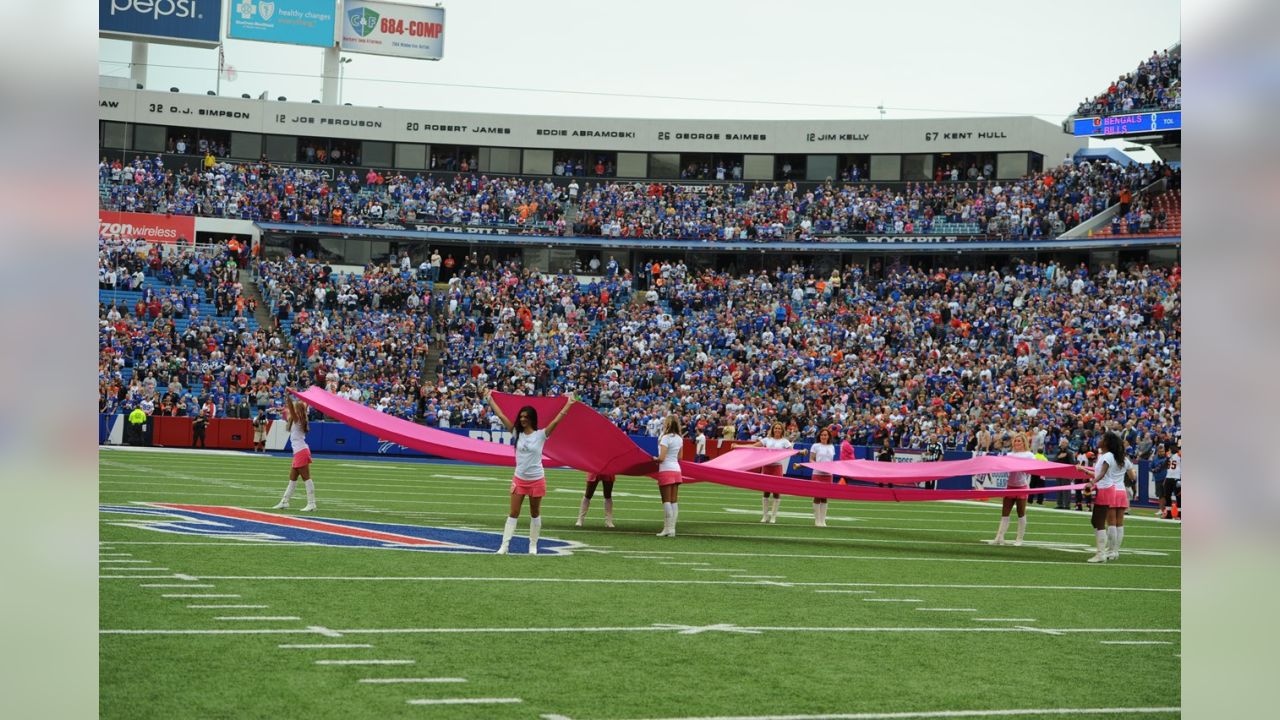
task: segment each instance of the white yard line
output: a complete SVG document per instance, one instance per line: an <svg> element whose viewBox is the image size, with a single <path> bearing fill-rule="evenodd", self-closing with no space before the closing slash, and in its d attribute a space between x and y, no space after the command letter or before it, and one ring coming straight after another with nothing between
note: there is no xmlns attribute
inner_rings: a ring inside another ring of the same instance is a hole
<svg viewBox="0 0 1280 720"><path fill-rule="evenodd" d="M977 609L971 608L916 608L917 611L944 612L977 612Z"/></svg>
<svg viewBox="0 0 1280 720"><path fill-rule="evenodd" d="M1066 716L1139 714L1156 714L1181 713L1181 707L1095 707L1091 708L1055 708L929 711L913 712L884 712L764 715L740 716L711 716L668 718L651 718L647 720L914 720L1060 715Z"/></svg>
<svg viewBox="0 0 1280 720"><path fill-rule="evenodd" d="M213 619L223 621L287 621L300 620L300 616L218 616Z"/></svg>
<svg viewBox="0 0 1280 720"><path fill-rule="evenodd" d="M415 664L416 660L406 659L397 659L393 660L381 659L356 659L344 660L326 659L324 660L316 660L314 664L321 665L406 665Z"/></svg>
<svg viewBox="0 0 1280 720"><path fill-rule="evenodd" d="M167 598L239 598L242 596L238 594L164 594L160 597Z"/></svg>
<svg viewBox="0 0 1280 720"><path fill-rule="evenodd" d="M170 568L164 567L146 566L148 567L116 567L106 568L103 570L109 570L112 572L153 572L170 571Z"/></svg>
<svg viewBox="0 0 1280 720"><path fill-rule="evenodd" d="M433 634L446 635L489 634L539 634L626 633L631 632L652 633L701 634L707 632L747 633L782 632L825 633L1044 633L1061 635L1072 634L1181 634L1181 628L1050 628L971 626L947 627L911 626L741 626L726 623L698 626L671 624L601 627L482 627L460 628L361 628L330 630L324 628L230 629L102 629L100 635L187 635L322 634L331 633L336 636L363 635ZM361 661L334 661L326 664L357 663Z"/></svg>
<svg viewBox="0 0 1280 720"><path fill-rule="evenodd" d="M777 584L761 581L650 579L624 578L605 579L589 578L434 576L203 576L204 580L330 582L456 582L531 583L536 582L578 584L644 584L667 585L727 585L750 586ZM867 587L953 589L1000 589L1048 591L1158 592L1165 593L1181 593L1181 588L1150 588L1093 586L956 584L825 582L792 582L788 586L803 587Z"/></svg>
<svg viewBox="0 0 1280 720"><path fill-rule="evenodd" d="M518 698L441 698L439 699L415 699L407 700L406 703L412 705L457 705L480 704L514 704L524 702Z"/></svg>
<svg viewBox="0 0 1280 720"><path fill-rule="evenodd" d="M732 578L739 579L785 579L787 576L779 575L733 575Z"/></svg>
<svg viewBox="0 0 1280 720"><path fill-rule="evenodd" d="M466 678L435 677L437 678L366 678L358 680L359 683L366 684L398 684L421 683L462 683L466 682Z"/></svg>
<svg viewBox="0 0 1280 720"><path fill-rule="evenodd" d="M152 561L143 559L100 559L99 564L148 564Z"/></svg>
<svg viewBox="0 0 1280 720"><path fill-rule="evenodd" d="M216 586L212 584L188 583L164 583L140 584L139 587L150 588L211 588ZM130 579L139 579L135 576L126 576Z"/></svg>
<svg viewBox="0 0 1280 720"><path fill-rule="evenodd" d="M283 649L345 649L372 648L372 644L348 643L316 643L312 644L278 644L277 647Z"/></svg>
<svg viewBox="0 0 1280 720"><path fill-rule="evenodd" d="M1173 643L1170 641L1101 641L1101 644L1108 645L1169 645Z"/></svg>
<svg viewBox="0 0 1280 720"><path fill-rule="evenodd" d="M899 598L863 598L863 602L874 602L897 603L919 603L924 601L921 599Z"/></svg>
<svg viewBox="0 0 1280 720"><path fill-rule="evenodd" d="M1037 622L1037 620L1033 618L970 618L977 622Z"/></svg>
<svg viewBox="0 0 1280 720"><path fill-rule="evenodd" d="M817 593L822 594L874 594L876 591L861 589L822 589L814 591Z"/></svg>
<svg viewBox="0 0 1280 720"><path fill-rule="evenodd" d="M189 604L185 607L192 609L268 609L269 605L249 604Z"/></svg>

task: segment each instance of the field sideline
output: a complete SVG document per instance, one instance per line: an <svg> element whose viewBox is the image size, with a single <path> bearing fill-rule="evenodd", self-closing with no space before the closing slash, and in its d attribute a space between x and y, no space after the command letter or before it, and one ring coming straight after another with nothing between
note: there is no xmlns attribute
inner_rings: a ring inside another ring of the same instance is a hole
<svg viewBox="0 0 1280 720"><path fill-rule="evenodd" d="M583 528L574 528L583 482L579 472L551 470L544 505L543 548L567 541L561 555L493 554L319 545L155 531L144 526L174 518L116 513L120 505L173 503L234 508L294 518L446 528L496 545L505 512L510 469L459 465L321 458L313 465L319 510L305 515L300 487L290 511L271 511L286 484L288 460L231 453L135 452L104 448L100 453L100 712L102 718L533 718L545 720L908 718L1180 717L1181 525L1139 517L1129 520L1121 560L1101 566L1087 565L1093 535L1085 513L1032 508L1025 547L990 547L999 515L997 503L831 503L827 529L813 527L808 498L784 498L777 525L759 524L759 494L702 483L682 487L678 538L654 538L662 523L657 488L649 479L620 478L615 495L616 530L605 530L599 492ZM516 536L527 536L527 510Z"/></svg>

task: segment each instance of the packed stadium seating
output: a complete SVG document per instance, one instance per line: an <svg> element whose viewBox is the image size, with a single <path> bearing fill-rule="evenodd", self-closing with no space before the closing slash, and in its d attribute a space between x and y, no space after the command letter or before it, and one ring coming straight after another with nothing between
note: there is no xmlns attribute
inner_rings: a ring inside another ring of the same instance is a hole
<svg viewBox="0 0 1280 720"><path fill-rule="evenodd" d="M1156 110L1177 109L1181 107L1181 44L1169 49L1153 53L1132 72L1121 76L1110 84L1106 90L1092 99L1085 99L1076 110L1077 115L1103 115Z"/></svg>
<svg viewBox="0 0 1280 720"><path fill-rule="evenodd" d="M198 171L169 170L160 158L137 158L127 165L103 160L99 168L100 206L104 209L238 218L265 221L374 227L387 222L433 222L482 227L504 226L520 233L720 241L821 240L845 234L950 234L1033 240L1058 236L1115 203L1123 189L1136 194L1166 171L1161 165L1065 164L1013 181L991 179L878 185L871 183L824 183L803 189L793 182L740 183L689 185L657 182L608 180L561 186L550 181L468 175L413 176L339 171L332 182L316 171L263 164L216 164Z"/></svg>

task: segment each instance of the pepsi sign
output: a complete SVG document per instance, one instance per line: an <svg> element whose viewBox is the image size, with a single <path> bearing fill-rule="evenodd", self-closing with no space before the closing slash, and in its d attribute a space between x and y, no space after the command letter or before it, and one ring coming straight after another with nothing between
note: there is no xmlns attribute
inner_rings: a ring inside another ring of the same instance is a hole
<svg viewBox="0 0 1280 720"><path fill-rule="evenodd" d="M217 46L220 40L222 1L218 0L99 0L99 18L100 36L129 40L151 41L172 44L202 46Z"/></svg>

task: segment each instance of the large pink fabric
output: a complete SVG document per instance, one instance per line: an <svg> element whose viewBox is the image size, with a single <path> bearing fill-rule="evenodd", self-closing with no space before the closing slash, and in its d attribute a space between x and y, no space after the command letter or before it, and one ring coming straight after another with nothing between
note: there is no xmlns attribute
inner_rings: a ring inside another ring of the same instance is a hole
<svg viewBox="0 0 1280 720"><path fill-rule="evenodd" d="M681 462L685 483L703 481L763 492L773 492L782 494L833 499L877 501L914 501L967 500L998 497L1016 497L1085 488L1085 484L1034 489L1004 490L936 490L885 488L843 485L710 467L705 463L701 464Z"/></svg>
<svg viewBox="0 0 1280 720"><path fill-rule="evenodd" d="M301 393L294 393L297 397L324 414L381 439L394 442L422 452L452 459L492 465L515 466L513 446L478 440L423 426L373 409L330 393L319 387L314 386Z"/></svg>
<svg viewBox="0 0 1280 720"><path fill-rule="evenodd" d="M752 470L764 467L801 452L795 449L775 449L759 447L737 447L725 453L702 464L703 466L733 470Z"/></svg>
<svg viewBox="0 0 1280 720"><path fill-rule="evenodd" d="M657 462L608 419L583 403L576 403L561 421L544 446L544 458L551 465L566 466L596 474L644 476L657 473ZM508 418L514 421L520 408L529 405L537 411L539 426L544 427L556 416L567 400L563 397L533 397L494 392L492 397Z"/></svg>
<svg viewBox="0 0 1280 720"><path fill-rule="evenodd" d="M344 399L315 386L295 395L324 414L384 440L396 442L413 449L446 458L491 465L514 466L514 448L510 445L481 441L412 423ZM588 473L622 475L655 475L657 463L608 420L583 404L576 404L565 417L544 446L544 455L551 463L565 465ZM752 490L802 496L852 500L903 501L940 500L1029 495L1083 488L1084 484L1032 490L924 490L846 486L775 476L703 464L680 462L685 482L703 481ZM495 393L495 400L511 418L525 404L534 406L543 426L560 411L565 398L535 398ZM945 472L959 474L1002 472L1006 469L965 469L956 473L953 466ZM938 465L942 463L918 463L912 465ZM996 461L999 457L977 458ZM887 468L894 464L878 463Z"/></svg>
<svg viewBox="0 0 1280 720"><path fill-rule="evenodd" d="M1006 456L980 456L970 459L949 461L893 463L865 460L851 460L801 464L816 471L849 478L893 484L910 484L952 477L1013 472L1024 472L1045 477L1073 479L1088 479L1092 475L1072 465L1026 458L1018 458Z"/></svg>

